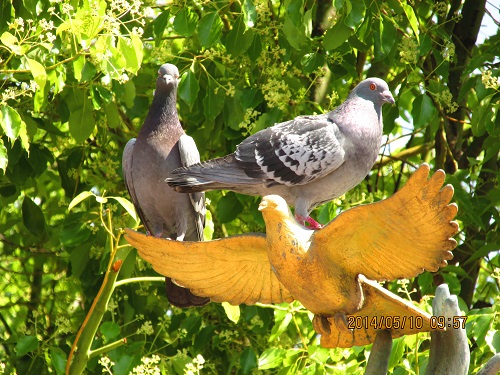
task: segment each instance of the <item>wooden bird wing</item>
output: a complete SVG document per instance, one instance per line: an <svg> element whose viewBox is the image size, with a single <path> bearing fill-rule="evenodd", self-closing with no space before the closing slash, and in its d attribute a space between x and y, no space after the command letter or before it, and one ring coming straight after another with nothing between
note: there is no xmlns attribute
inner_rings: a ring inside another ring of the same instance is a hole
<svg viewBox="0 0 500 375"><path fill-rule="evenodd" d="M140 256L151 264L158 273L171 278L178 284L189 289L196 295L209 298L215 302L228 302L232 305L262 303L273 303L290 302L294 299L290 293L278 280L272 270L267 256L267 243L265 237L259 234L242 235L210 241L200 242L178 241L148 236L126 228L125 239L137 249Z"/></svg>
<svg viewBox="0 0 500 375"><path fill-rule="evenodd" d="M332 263L352 274L364 274L367 278L381 281L413 277L425 271L437 271L439 267L444 267L453 256L451 251L456 245L456 241L452 238L458 231L458 224L452 221L457 212L457 206L449 203L453 195L453 187L448 185L441 189L445 178L444 172L439 170L428 180L429 166L424 164L415 172L402 189L384 201L356 207L340 214L337 218L315 234L313 245Z"/></svg>
<svg viewBox="0 0 500 375"><path fill-rule="evenodd" d="M335 318L327 318L327 323L318 324L318 316L312 321L316 332L321 334L321 345L327 348L360 346L372 343L375 339L377 331L389 329L393 338L400 337L404 335L414 334L431 330L431 316L408 301L403 299L382 287L377 282L369 280L360 275L359 279L365 299L362 309L354 314L346 316L349 331L342 327L338 327Z"/></svg>

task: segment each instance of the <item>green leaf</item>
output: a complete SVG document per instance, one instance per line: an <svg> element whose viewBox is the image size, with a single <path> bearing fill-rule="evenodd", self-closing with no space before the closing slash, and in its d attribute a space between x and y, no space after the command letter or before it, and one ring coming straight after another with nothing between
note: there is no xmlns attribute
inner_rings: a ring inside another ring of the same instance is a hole
<svg viewBox="0 0 500 375"><path fill-rule="evenodd" d="M241 94L241 105L242 105L244 109L253 108L257 107L263 101L264 97L261 90L256 88L246 88Z"/></svg>
<svg viewBox="0 0 500 375"><path fill-rule="evenodd" d="M26 123L22 119L18 112L13 108L7 105L0 106L0 125L11 142L15 141L18 137L20 139L22 147L27 150L29 149L29 143L27 135L27 130Z"/></svg>
<svg viewBox="0 0 500 375"><path fill-rule="evenodd" d="M385 58L391 51L395 44L397 39L397 31L394 25L390 20L386 20L385 18L381 18L379 24L379 32L374 34L374 48L375 56L377 60Z"/></svg>
<svg viewBox="0 0 500 375"><path fill-rule="evenodd" d="M478 346L482 348L485 343L486 334L490 331L494 316L493 312L492 314L485 314L478 317L474 322L472 328L473 336Z"/></svg>
<svg viewBox="0 0 500 375"><path fill-rule="evenodd" d="M228 33L226 38L225 45L227 50L233 57L241 54L245 52L250 46L252 44L254 35L252 30L247 30L244 23L243 19L244 18L240 16L236 21L233 26L232 30Z"/></svg>
<svg viewBox="0 0 500 375"><path fill-rule="evenodd" d="M92 192L88 191L84 191L76 196L70 203L68 207L68 211L70 211L77 205L84 200L91 196L95 196Z"/></svg>
<svg viewBox="0 0 500 375"><path fill-rule="evenodd" d="M239 323L238 322L240 315L240 307L238 306L234 306L226 302L223 302L222 305L227 316L234 324Z"/></svg>
<svg viewBox="0 0 500 375"><path fill-rule="evenodd" d="M67 359L66 353L61 349L62 348L52 346L50 349L50 356L52 364L56 371L56 375L63 375L65 374L65 370Z"/></svg>
<svg viewBox="0 0 500 375"><path fill-rule="evenodd" d="M474 136L479 137L483 135L486 131L486 124L493 119L494 112L494 108L490 104L492 99L495 94L490 94L483 99L472 113L471 122L471 126L472 132Z"/></svg>
<svg viewBox="0 0 500 375"><path fill-rule="evenodd" d="M0 41L11 50L14 54L18 55L22 55L22 51L17 38L9 32L5 31L0 37Z"/></svg>
<svg viewBox="0 0 500 375"><path fill-rule="evenodd" d="M215 229L214 225L211 212L207 209L206 213L204 231L204 241L208 241L213 239L214 227Z"/></svg>
<svg viewBox="0 0 500 375"><path fill-rule="evenodd" d="M219 200L216 209L216 214L218 219L220 223L227 223L232 221L237 218L237 217L243 210L243 206L239 200L234 192L229 192Z"/></svg>
<svg viewBox="0 0 500 375"><path fill-rule="evenodd" d="M82 77L82 72L84 68L85 64L86 61L84 56L82 55L80 55L77 59L72 62L73 66L73 70L75 78L78 82L80 82Z"/></svg>
<svg viewBox="0 0 500 375"><path fill-rule="evenodd" d="M308 39L305 32L305 28L303 24L296 25L288 16L285 16L283 27L283 32L287 40L294 49L299 49L308 42Z"/></svg>
<svg viewBox="0 0 500 375"><path fill-rule="evenodd" d="M288 312L279 323L274 325L270 336L269 337L268 341L271 342L277 339L287 328L293 317L291 313Z"/></svg>
<svg viewBox="0 0 500 375"><path fill-rule="evenodd" d="M193 107L192 106L196 100L199 89L199 84L194 74L191 70L187 70L181 77L178 90L178 94L181 99L184 100L189 107Z"/></svg>
<svg viewBox="0 0 500 375"><path fill-rule="evenodd" d="M315 71L324 64L324 56L321 54L314 52L304 55L301 60L301 64L305 73L311 73Z"/></svg>
<svg viewBox="0 0 500 375"><path fill-rule="evenodd" d="M67 215L65 219L62 227L59 233L59 240L61 244L65 247L74 247L80 245L86 241L87 241L91 233L89 228L86 224L86 219L83 212L78 212Z"/></svg>
<svg viewBox="0 0 500 375"><path fill-rule="evenodd" d="M4 145L3 141L0 137L0 168L2 171L3 169L4 175L8 164L8 160L7 149Z"/></svg>
<svg viewBox="0 0 500 375"><path fill-rule="evenodd" d="M136 97L136 88L134 82L130 80L123 85L124 93L122 98L124 102L128 108L132 108L134 105L134 100Z"/></svg>
<svg viewBox="0 0 500 375"><path fill-rule="evenodd" d="M366 9L365 3L362 1L357 1L355 0L350 2L351 6L351 10L348 12L345 20L345 24L350 27L354 29L358 28L364 20Z"/></svg>
<svg viewBox="0 0 500 375"><path fill-rule="evenodd" d="M188 37L192 35L195 30L198 23L198 15L186 6L180 10L176 15L173 23L174 29L179 35Z"/></svg>
<svg viewBox="0 0 500 375"><path fill-rule="evenodd" d="M328 29L324 36L323 45L326 50L334 50L340 46L350 37L353 32L352 28L346 25L342 19L339 19L335 25Z"/></svg>
<svg viewBox="0 0 500 375"><path fill-rule="evenodd" d="M37 92L38 90L42 92L44 91L44 90L47 79L47 74L45 69L44 66L37 61L32 59L26 58L29 67L36 83L38 87L37 88Z"/></svg>
<svg viewBox="0 0 500 375"><path fill-rule="evenodd" d="M163 36L164 31L167 26L169 22L170 15L170 11L168 9L164 11L153 21L153 29L157 46L159 45Z"/></svg>
<svg viewBox="0 0 500 375"><path fill-rule="evenodd" d="M251 347L247 347L241 352L240 359L240 367L244 375L253 373L252 372L252 370L256 369L258 365L257 358L255 351Z"/></svg>
<svg viewBox="0 0 500 375"><path fill-rule="evenodd" d="M124 68L129 72L136 74L140 67L142 62L143 54L143 45L141 39L137 35L133 34L129 38L120 36L118 39L117 48L123 56L125 60Z"/></svg>
<svg viewBox="0 0 500 375"><path fill-rule="evenodd" d="M216 93L217 86L210 81L207 88L207 92L203 100L203 108L204 114L207 120L211 121L215 119L219 114L224 106L226 96L224 90L219 88Z"/></svg>
<svg viewBox="0 0 500 375"><path fill-rule="evenodd" d="M243 5L243 12L245 23L247 27L252 27L254 26L257 19L257 14L255 6L252 0L244 0Z"/></svg>
<svg viewBox="0 0 500 375"><path fill-rule="evenodd" d="M408 20L417 40L418 42L419 40L419 35L418 20L413 9L410 5L406 4L401 4L406 15Z"/></svg>
<svg viewBox="0 0 500 375"><path fill-rule="evenodd" d="M217 12L213 12L205 15L201 20L198 25L198 38L202 46L207 48L211 46L216 43L219 39L222 33L223 24Z"/></svg>
<svg viewBox="0 0 500 375"><path fill-rule="evenodd" d="M261 355L258 360L258 366L259 370L275 368L281 365L283 361L286 356L287 350L280 348L274 348L270 349L266 349Z"/></svg>
<svg viewBox="0 0 500 375"><path fill-rule="evenodd" d="M15 350L16 352L17 357L21 357L37 349L39 345L38 341L36 337L37 336L24 336L20 337L16 344Z"/></svg>
<svg viewBox="0 0 500 375"><path fill-rule="evenodd" d="M403 358L405 348L406 346L404 339L406 337L402 337L398 338L393 340L393 341L391 353L390 353L388 369L390 370L394 368L398 363L400 363L402 356Z"/></svg>
<svg viewBox="0 0 500 375"><path fill-rule="evenodd" d="M69 119L69 129L70 133L77 143L81 143L85 141L92 133L95 127L94 117L89 105L88 104L76 110L71 112ZM88 101L84 101L85 104Z"/></svg>
<svg viewBox="0 0 500 375"><path fill-rule="evenodd" d="M40 237L44 234L45 228L45 221L43 213L39 206L34 203L28 196L25 196L22 205L22 215L23 223L27 229L35 235L35 236Z"/></svg>
<svg viewBox="0 0 500 375"><path fill-rule="evenodd" d="M115 129L116 129L120 126L121 122L121 118L118 109L118 107L115 102L111 102L107 105L106 105L104 109L105 109L107 124L110 128Z"/></svg>
<svg viewBox="0 0 500 375"><path fill-rule="evenodd" d="M437 114L437 110L433 104L429 96L425 94L417 96L413 102L412 114L414 127L417 128L422 128L428 126L431 121Z"/></svg>
<svg viewBox="0 0 500 375"><path fill-rule="evenodd" d="M105 344L118 338L120 334L120 327L117 323L109 321L106 321L101 324L99 329L100 333L104 336L105 340Z"/></svg>
<svg viewBox="0 0 500 375"><path fill-rule="evenodd" d="M117 197L113 196L111 197L107 197L116 200L129 214L134 220L136 223L140 222L133 204L128 200L122 197Z"/></svg>

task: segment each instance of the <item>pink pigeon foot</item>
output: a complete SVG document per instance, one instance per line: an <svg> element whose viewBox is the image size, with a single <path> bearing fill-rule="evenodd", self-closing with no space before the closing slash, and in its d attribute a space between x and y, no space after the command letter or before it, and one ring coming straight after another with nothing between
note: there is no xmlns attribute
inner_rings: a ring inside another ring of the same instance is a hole
<svg viewBox="0 0 500 375"><path fill-rule="evenodd" d="M319 230L319 229L323 228L323 225L322 225L309 216L308 217L304 217L300 215L296 215L295 218L296 216L297 221L305 227L309 229ZM310 226L306 226L305 223L308 223L309 225Z"/></svg>

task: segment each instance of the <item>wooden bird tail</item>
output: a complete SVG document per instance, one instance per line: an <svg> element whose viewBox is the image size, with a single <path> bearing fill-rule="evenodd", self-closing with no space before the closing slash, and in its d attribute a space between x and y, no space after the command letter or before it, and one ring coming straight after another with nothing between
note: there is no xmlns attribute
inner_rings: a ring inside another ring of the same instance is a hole
<svg viewBox="0 0 500 375"><path fill-rule="evenodd" d="M387 290L374 281L366 279L363 275L359 275L362 288L365 299L363 308L355 314L346 316L346 322L332 316L327 318L315 316L313 322L314 329L321 335L321 345L327 348L360 346L372 343L375 339L377 332L383 330L390 330L393 339L405 335L436 330L437 326L429 314L415 306L410 302L403 299ZM347 327L342 326L347 323Z"/></svg>

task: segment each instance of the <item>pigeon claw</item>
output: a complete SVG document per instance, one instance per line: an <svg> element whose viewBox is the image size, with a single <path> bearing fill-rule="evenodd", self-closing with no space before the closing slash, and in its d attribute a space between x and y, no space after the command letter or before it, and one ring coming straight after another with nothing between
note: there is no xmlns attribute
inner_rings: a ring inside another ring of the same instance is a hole
<svg viewBox="0 0 500 375"><path fill-rule="evenodd" d="M323 225L322 225L309 216L308 217L304 217L300 215L296 215L296 218L299 223L305 227L309 229L311 229L318 230L323 228ZM308 225L310 226L306 226L306 223L310 224Z"/></svg>

